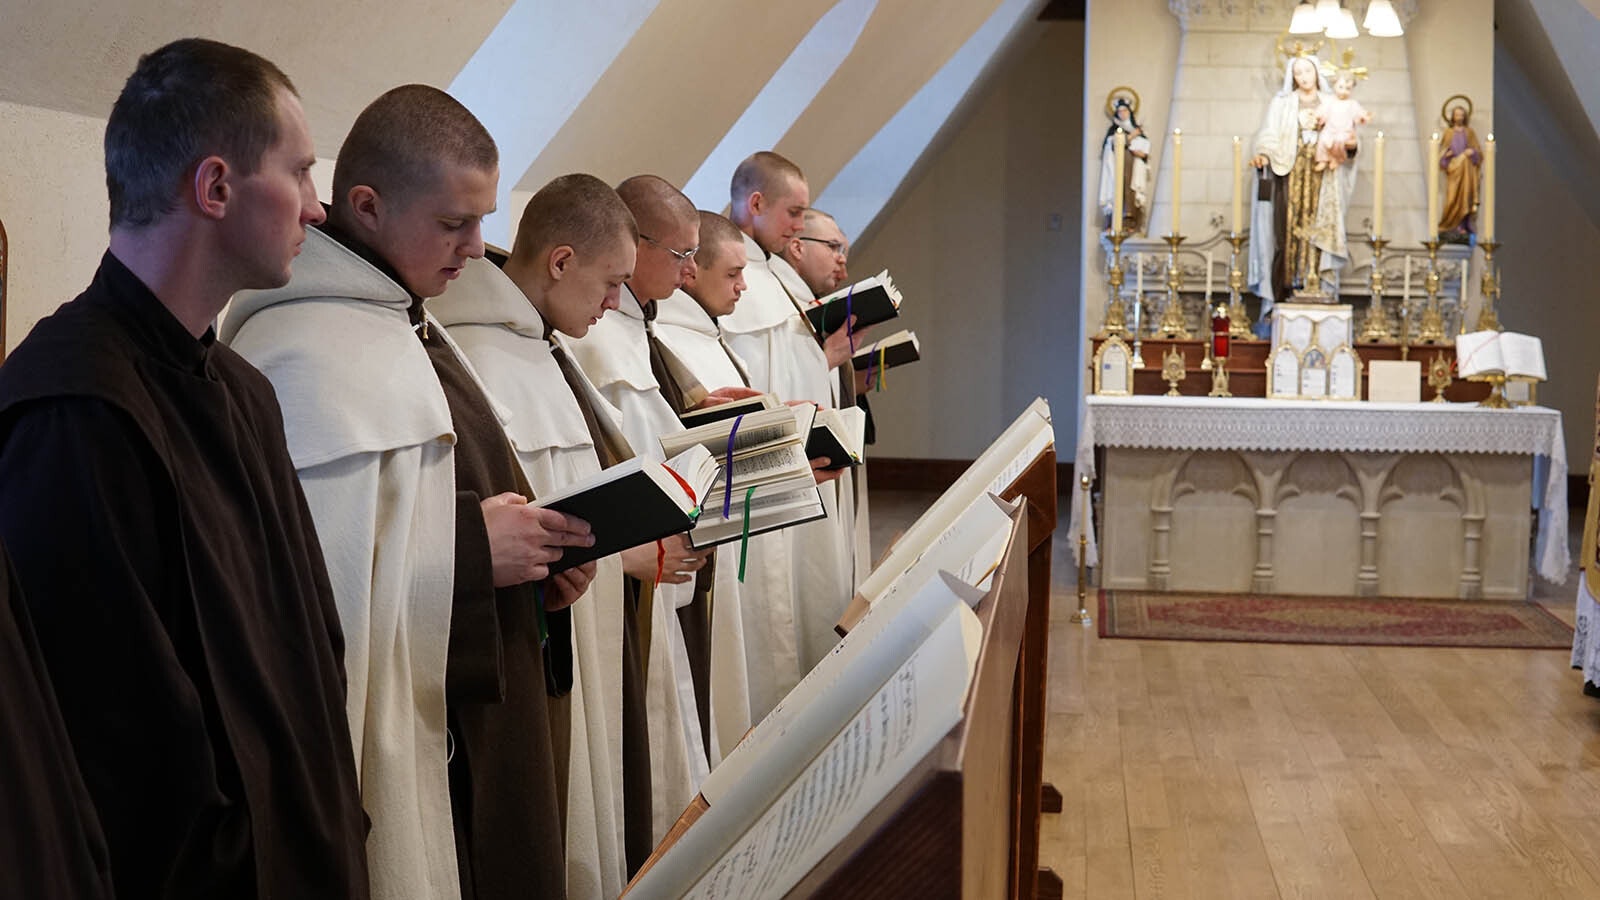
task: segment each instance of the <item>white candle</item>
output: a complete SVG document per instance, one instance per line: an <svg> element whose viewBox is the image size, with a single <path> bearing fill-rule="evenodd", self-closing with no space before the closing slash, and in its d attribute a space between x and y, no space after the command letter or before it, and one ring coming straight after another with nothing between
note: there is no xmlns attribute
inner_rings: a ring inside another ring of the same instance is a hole
<svg viewBox="0 0 1600 900"><path fill-rule="evenodd" d="M1488 242L1494 241L1495 223L1495 172L1496 144L1494 135L1490 133L1487 137L1484 159L1484 183L1483 190L1481 240Z"/></svg>
<svg viewBox="0 0 1600 900"><path fill-rule="evenodd" d="M1426 166L1426 176L1427 220L1425 234L1426 239L1432 240L1437 234L1439 221L1439 191L1438 176L1440 157L1440 134L1436 132L1431 135Z"/></svg>
<svg viewBox="0 0 1600 900"><path fill-rule="evenodd" d="M1460 269L1459 304L1461 315L1465 317L1468 290L1469 268L1470 258L1465 258L1461 260Z"/></svg>
<svg viewBox="0 0 1600 900"><path fill-rule="evenodd" d="M1403 255L1403 293L1402 291L1403 302L1409 302L1411 295L1411 255Z"/></svg>
<svg viewBox="0 0 1600 900"><path fill-rule="evenodd" d="M1172 184L1171 205L1171 234L1176 235L1181 234L1180 224L1181 170L1182 150L1181 129L1174 128L1173 133Z"/></svg>
<svg viewBox="0 0 1600 900"><path fill-rule="evenodd" d="M1139 298L1142 298L1143 292L1144 259L1144 253L1141 252L1136 255L1136 293Z"/></svg>
<svg viewBox="0 0 1600 900"><path fill-rule="evenodd" d="M1213 251L1206 251L1206 275L1205 298L1208 306L1212 296L1213 288Z"/></svg>
<svg viewBox="0 0 1600 900"><path fill-rule="evenodd" d="M1232 168L1233 176L1232 210L1231 233L1239 234L1242 214L1242 175L1241 152L1241 140L1239 136L1234 136L1232 140L1233 146Z"/></svg>
<svg viewBox="0 0 1600 900"><path fill-rule="evenodd" d="M1114 146L1115 163L1114 168L1115 185L1113 192L1112 217L1111 229L1114 236L1122 231L1125 177L1126 133L1118 128L1115 135Z"/></svg>
<svg viewBox="0 0 1600 900"><path fill-rule="evenodd" d="M1384 133L1380 131L1376 136L1375 143L1374 165L1373 220L1373 233L1375 238L1381 238L1383 233L1383 198L1385 147L1385 138Z"/></svg>

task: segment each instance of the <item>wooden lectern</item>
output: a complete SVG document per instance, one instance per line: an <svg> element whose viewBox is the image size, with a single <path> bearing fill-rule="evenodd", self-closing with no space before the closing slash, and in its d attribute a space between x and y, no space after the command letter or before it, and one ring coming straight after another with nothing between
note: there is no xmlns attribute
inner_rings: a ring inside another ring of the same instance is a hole
<svg viewBox="0 0 1600 900"><path fill-rule="evenodd" d="M1025 499L1016 514L1023 518L977 612L985 632L962 720L895 788L785 896L792 898L940 898L1025 900L1062 894L1059 878L1037 868L1045 728L1052 536L1056 522L1056 456L1053 444L1045 448L1002 495L1005 500ZM699 798L657 850L657 857L706 810Z"/></svg>

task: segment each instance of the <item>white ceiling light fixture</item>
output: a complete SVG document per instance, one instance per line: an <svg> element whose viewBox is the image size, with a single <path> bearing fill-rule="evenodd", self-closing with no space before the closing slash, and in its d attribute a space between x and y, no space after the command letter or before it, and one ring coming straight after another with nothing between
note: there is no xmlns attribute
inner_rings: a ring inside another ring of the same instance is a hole
<svg viewBox="0 0 1600 900"><path fill-rule="evenodd" d="M1395 37L1402 36L1404 32L1391 0L1371 0L1362 27L1373 36L1382 37Z"/></svg>
<svg viewBox="0 0 1600 900"><path fill-rule="evenodd" d="M1315 7L1309 2L1300 2L1294 10L1289 30L1290 34L1315 34L1323 31L1324 27L1316 12Z"/></svg>
<svg viewBox="0 0 1600 900"><path fill-rule="evenodd" d="M1335 26L1340 17L1341 5L1339 0L1317 0L1315 9L1323 30Z"/></svg>
<svg viewBox="0 0 1600 900"><path fill-rule="evenodd" d="M1325 33L1328 38L1339 40L1351 40L1359 37L1360 32L1357 28L1352 11L1346 9L1339 9L1333 24L1328 26Z"/></svg>

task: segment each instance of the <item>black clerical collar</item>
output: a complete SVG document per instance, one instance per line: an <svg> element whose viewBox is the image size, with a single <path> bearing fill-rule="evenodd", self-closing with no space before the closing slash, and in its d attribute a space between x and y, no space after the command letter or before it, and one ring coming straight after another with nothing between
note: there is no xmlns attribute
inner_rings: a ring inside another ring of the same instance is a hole
<svg viewBox="0 0 1600 900"><path fill-rule="evenodd" d="M411 300L407 311L411 323L414 327L422 321L424 299L411 290L402 279L397 269L375 251L353 235L333 224L330 220L316 227L326 235L371 265L405 291Z"/></svg>
<svg viewBox="0 0 1600 900"><path fill-rule="evenodd" d="M630 285L624 284L624 288L635 303L639 310L644 320L647 324L652 323L656 317L658 308L656 301L645 302L640 300L632 289Z"/></svg>
<svg viewBox="0 0 1600 900"><path fill-rule="evenodd" d="M196 338L131 270L108 249L104 254L89 296L107 298L114 315L128 327L136 340L157 358L186 371L202 373L215 339L214 329L209 328L200 338Z"/></svg>

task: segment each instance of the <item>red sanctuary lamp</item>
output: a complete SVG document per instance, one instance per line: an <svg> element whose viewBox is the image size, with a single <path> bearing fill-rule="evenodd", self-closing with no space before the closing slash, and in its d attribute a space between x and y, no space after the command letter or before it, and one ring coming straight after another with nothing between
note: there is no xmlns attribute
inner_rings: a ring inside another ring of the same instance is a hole
<svg viewBox="0 0 1600 900"><path fill-rule="evenodd" d="M1208 396L1215 397L1232 397L1228 384L1226 365L1231 346L1229 307L1227 301L1219 301L1210 313L1210 324L1211 328L1210 345L1211 354L1214 360L1212 371L1213 384Z"/></svg>

